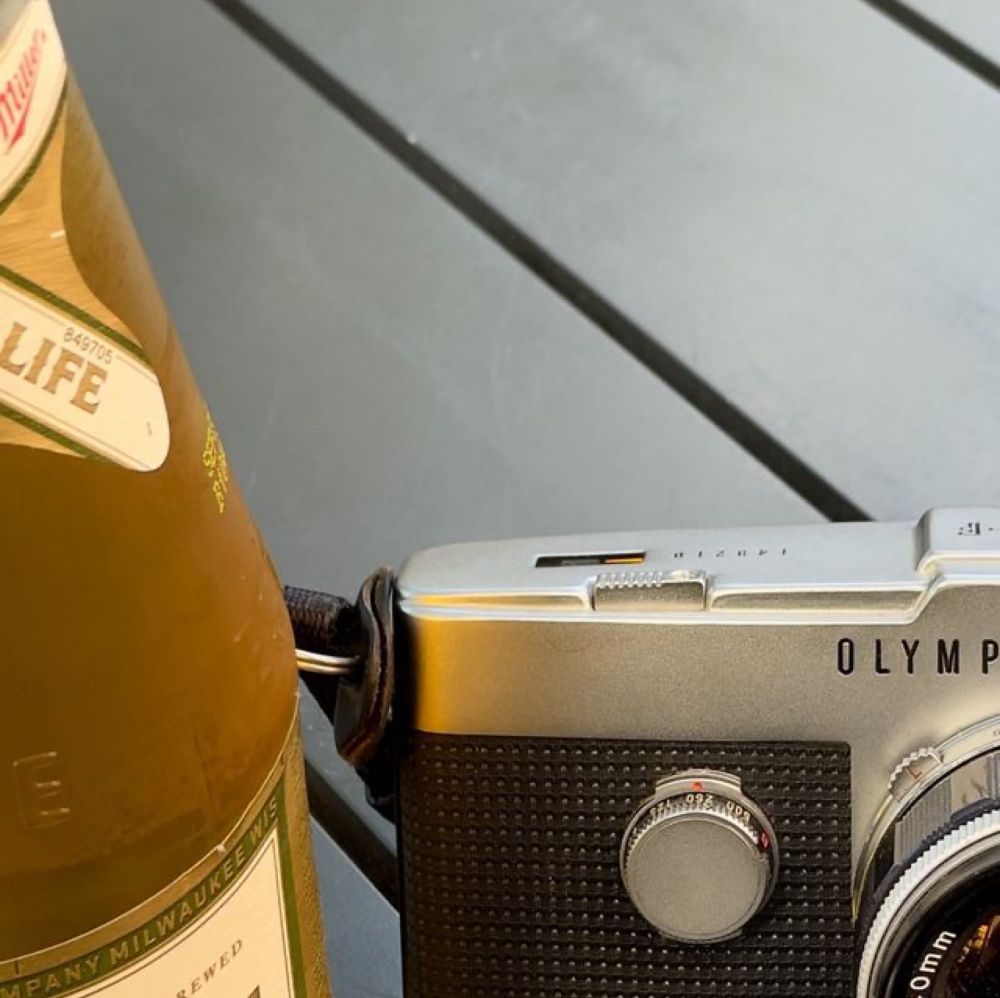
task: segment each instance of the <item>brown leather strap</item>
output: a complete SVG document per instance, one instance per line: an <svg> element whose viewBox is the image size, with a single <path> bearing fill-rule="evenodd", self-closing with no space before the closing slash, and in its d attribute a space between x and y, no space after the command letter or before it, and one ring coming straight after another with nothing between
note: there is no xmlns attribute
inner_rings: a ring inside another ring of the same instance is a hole
<svg viewBox="0 0 1000 998"><path fill-rule="evenodd" d="M393 578L391 570L383 567L368 578L362 586L356 604L352 605L341 597L286 586L285 594L297 645L301 649L325 655L360 657L360 667L355 677L339 679L302 673L304 680L324 711L333 720L336 744L341 755L355 768L362 769L373 761L385 737L391 711L394 688Z"/></svg>
<svg viewBox="0 0 1000 998"><path fill-rule="evenodd" d="M380 569L366 580L359 593L357 609L367 641L363 667L358 681L342 681L338 694L334 725L337 747L343 757L358 769L373 759L385 735L390 716L394 690L393 576L389 569Z"/></svg>

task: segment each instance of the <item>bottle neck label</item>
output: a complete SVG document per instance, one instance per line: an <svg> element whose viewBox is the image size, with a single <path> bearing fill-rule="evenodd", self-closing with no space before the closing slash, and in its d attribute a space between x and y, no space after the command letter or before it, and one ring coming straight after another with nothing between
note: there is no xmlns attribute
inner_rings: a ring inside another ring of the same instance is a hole
<svg viewBox="0 0 1000 998"><path fill-rule="evenodd" d="M66 81L66 60L48 0L29 0L20 17L0 48L0 210L16 196L22 186L30 179L29 174L43 146L48 143Z"/></svg>
<svg viewBox="0 0 1000 998"><path fill-rule="evenodd" d="M30 0L0 50L0 230L0 443L30 446L69 455L106 461L137 471L154 471L162 465L169 451L170 429L162 388L139 337L97 297L78 268L64 210L66 156L95 158L94 149L78 140L83 129L91 127L79 111L70 119L65 58L47 0ZM106 164L89 164L106 173ZM90 183L105 180L97 174Z"/></svg>

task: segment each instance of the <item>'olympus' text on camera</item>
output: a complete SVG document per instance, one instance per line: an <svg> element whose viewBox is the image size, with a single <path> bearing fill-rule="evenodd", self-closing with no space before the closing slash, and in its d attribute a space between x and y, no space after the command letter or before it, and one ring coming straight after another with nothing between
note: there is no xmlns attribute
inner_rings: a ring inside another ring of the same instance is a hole
<svg viewBox="0 0 1000 998"><path fill-rule="evenodd" d="M923 639L875 640L863 643L844 636L836 644L836 669L841 676L850 676L861 673L885 676L896 674L911 675L933 673L944 676L951 676L973 672L983 675L1000 674L1000 641L991 637L971 642L956 638L931 640Z"/></svg>

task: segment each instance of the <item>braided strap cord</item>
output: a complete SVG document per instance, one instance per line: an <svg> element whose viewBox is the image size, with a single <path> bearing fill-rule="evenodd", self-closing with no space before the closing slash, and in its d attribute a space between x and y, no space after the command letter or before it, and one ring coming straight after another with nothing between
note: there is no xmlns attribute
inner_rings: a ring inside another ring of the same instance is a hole
<svg viewBox="0 0 1000 998"><path fill-rule="evenodd" d="M328 655L340 655L357 654L361 649L364 640L357 611L353 604L341 597L298 587L285 586L284 597L291 621L296 647L301 649Z"/></svg>

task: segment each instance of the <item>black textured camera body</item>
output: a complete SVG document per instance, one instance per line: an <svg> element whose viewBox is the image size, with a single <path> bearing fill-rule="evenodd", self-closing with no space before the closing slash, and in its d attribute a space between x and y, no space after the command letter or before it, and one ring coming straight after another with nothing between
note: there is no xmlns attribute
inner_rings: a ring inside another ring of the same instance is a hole
<svg viewBox="0 0 1000 998"><path fill-rule="evenodd" d="M851 909L850 748L837 743L692 743L594 739L475 737L413 733L402 740L400 762L400 839L404 913L406 995L410 998L546 998L634 996L675 997L753 995L846 997L852 994L854 942ZM686 945L662 937L634 908L621 882L618 853L623 828L659 774L705 765L738 774L745 789L769 811L783 845L782 865L768 909L737 938L713 945Z"/></svg>

